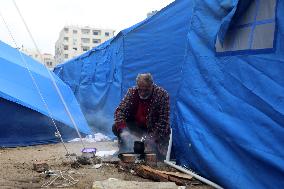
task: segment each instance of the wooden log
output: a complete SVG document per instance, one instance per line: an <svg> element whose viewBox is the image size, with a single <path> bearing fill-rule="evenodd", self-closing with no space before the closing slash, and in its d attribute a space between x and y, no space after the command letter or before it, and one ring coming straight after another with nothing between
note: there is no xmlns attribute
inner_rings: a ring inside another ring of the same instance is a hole
<svg viewBox="0 0 284 189"><path fill-rule="evenodd" d="M156 170L161 173L162 173L176 177L183 178L184 179L188 179L190 180L194 177L192 176L191 175L178 172L172 172L162 171Z"/></svg>
<svg viewBox="0 0 284 189"><path fill-rule="evenodd" d="M149 167L148 166L140 165L142 166L137 166L135 170L136 174L144 178L149 179L156 181L164 182L168 181L168 176L164 174L160 173L158 173L154 171Z"/></svg>
<svg viewBox="0 0 284 189"><path fill-rule="evenodd" d="M115 157L105 157L102 159L102 163L113 164L118 164L120 160L119 158Z"/></svg>
<svg viewBox="0 0 284 189"><path fill-rule="evenodd" d="M170 181L174 182L178 185L185 185L186 183L185 181L179 178L172 175L165 174L165 171L164 173L158 170L152 169L151 167L143 165L136 167L135 171L137 174L138 175L144 178L150 179L156 181L163 182Z"/></svg>

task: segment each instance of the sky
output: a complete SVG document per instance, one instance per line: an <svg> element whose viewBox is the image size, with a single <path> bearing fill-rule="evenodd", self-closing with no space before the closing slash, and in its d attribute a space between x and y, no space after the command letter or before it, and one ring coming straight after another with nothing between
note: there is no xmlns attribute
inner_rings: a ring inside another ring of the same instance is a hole
<svg viewBox="0 0 284 189"><path fill-rule="evenodd" d="M32 34L39 49L43 53L47 53L54 54L54 49L55 43L59 36L59 32L67 25L89 26L91 27L107 29L114 29L116 33L137 23L143 20L147 17L147 13L156 10L160 10L175 0L15 0L16 3ZM12 0L0 0L0 13L4 19L4 21L0 16L0 40L14 47L15 47L14 43L4 23L8 25L12 35L15 40L18 47L24 46L24 48L35 50L35 48L22 21Z"/></svg>

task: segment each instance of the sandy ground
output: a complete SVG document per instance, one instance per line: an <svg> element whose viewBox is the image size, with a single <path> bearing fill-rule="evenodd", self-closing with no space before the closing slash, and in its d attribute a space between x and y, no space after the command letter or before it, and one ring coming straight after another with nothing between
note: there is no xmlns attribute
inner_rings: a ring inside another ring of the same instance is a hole
<svg viewBox="0 0 284 189"><path fill-rule="evenodd" d="M43 145L24 147L0 149L0 165L1 169L0 174L0 188L2 189L12 188L10 189L19 188L39 188L52 179L44 174L39 173L33 170L33 163L36 161L46 161L50 168L50 170L58 170L65 171L75 179L80 180L77 184L69 188L80 188L85 189L92 188L93 181L99 181L111 178L115 178L123 180L140 181L150 181L145 179L144 179L127 172L120 171L115 164L103 164L103 166L97 169L92 167L94 165L85 165L77 169L70 168L70 159L66 157L66 150L60 142L59 144ZM117 144L113 142L96 142L94 143L85 143L85 147L94 147L101 151L116 150L117 148ZM69 153L76 153L77 155L81 155L82 144L79 142L66 143ZM204 189L210 187L206 186L197 186L196 188Z"/></svg>

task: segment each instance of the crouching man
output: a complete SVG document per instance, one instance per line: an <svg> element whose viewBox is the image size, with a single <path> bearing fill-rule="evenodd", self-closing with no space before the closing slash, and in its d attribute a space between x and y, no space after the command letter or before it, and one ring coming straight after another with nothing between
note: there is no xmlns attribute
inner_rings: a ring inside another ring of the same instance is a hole
<svg viewBox="0 0 284 189"><path fill-rule="evenodd" d="M170 113L169 112L169 95L164 89L154 84L153 79L150 73L145 73L143 74L138 74L136 81L136 86L129 89L123 100L120 103L115 112L115 122L113 129L114 134L118 137L119 153L125 152L130 150L133 151L133 142L136 140L141 140L142 137L145 138L145 151L157 153L157 159L164 160L167 152L170 131L169 120Z"/></svg>

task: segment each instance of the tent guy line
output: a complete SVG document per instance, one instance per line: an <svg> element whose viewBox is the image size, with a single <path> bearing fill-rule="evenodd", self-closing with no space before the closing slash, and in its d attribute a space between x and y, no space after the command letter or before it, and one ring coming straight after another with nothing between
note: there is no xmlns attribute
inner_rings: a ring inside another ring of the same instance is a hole
<svg viewBox="0 0 284 189"><path fill-rule="evenodd" d="M82 137L78 129L78 127L71 113L70 112L68 107L63 97L61 92L56 83L54 78L44 63L44 68L45 66L47 73L48 71L49 76L51 79L52 83L55 88L58 95L59 95L60 99L64 106L64 108L72 123L75 128L76 131L80 139L81 145L82 143L83 148L85 148L84 141L83 143ZM38 53L39 53L41 57L42 55L32 35L28 26L25 21L25 20L20 11L20 10L17 5L15 0L13 0L14 5L17 10L18 13L21 19L25 26L26 30L27 30L30 37ZM63 143L64 144L63 140L60 134L60 138ZM51 117L53 121L54 124L56 125L52 117ZM47 104L45 103L47 107L48 108ZM49 110L49 109L47 110L51 113ZM59 132L58 128L57 131ZM41 59L43 59L42 56ZM65 145L64 146L66 149Z"/></svg>
<svg viewBox="0 0 284 189"><path fill-rule="evenodd" d="M55 122L52 114L48 106L44 97L41 92L35 79L34 76L33 76L28 64L23 57L22 52L18 51L21 58L22 62L25 66L32 80L34 87L35 85L36 90L38 93L43 103L47 110L53 124L56 130L55 136L56 135L59 139L60 137L61 143L62 143L67 154L69 154L70 154L65 144L58 128L58 127ZM8 26L3 16L0 11L0 15L4 24L8 31L10 36L11 37L16 48L18 49L18 46L11 31ZM68 157L71 161L72 160L70 156L68 155Z"/></svg>

